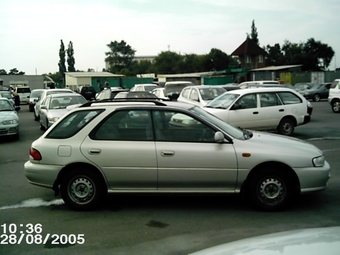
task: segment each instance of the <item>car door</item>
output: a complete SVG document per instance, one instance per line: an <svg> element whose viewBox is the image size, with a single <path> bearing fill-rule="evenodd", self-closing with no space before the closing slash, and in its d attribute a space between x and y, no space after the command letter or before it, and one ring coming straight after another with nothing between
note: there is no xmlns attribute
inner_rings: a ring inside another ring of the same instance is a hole
<svg viewBox="0 0 340 255"><path fill-rule="evenodd" d="M187 114L172 110L170 111L153 111L154 134L155 140L158 169L158 189L162 191L170 190L198 192L204 190L218 191L235 190L237 175L237 161L233 145L230 143L215 143L214 138L215 130L203 122L194 118Z"/></svg>
<svg viewBox="0 0 340 255"><path fill-rule="evenodd" d="M259 112L257 94L255 93L249 93L251 94L246 94L242 96L231 106L230 107L228 113L228 123L234 126L244 128L256 128L260 126L261 126L261 121L259 119Z"/></svg>
<svg viewBox="0 0 340 255"><path fill-rule="evenodd" d="M131 110L122 110L113 113L98 125L84 141L81 146L81 150L84 156L100 168L105 175L110 189L114 189L155 190L157 187L157 163L155 149L155 144L150 135L151 119L149 111Z"/></svg>

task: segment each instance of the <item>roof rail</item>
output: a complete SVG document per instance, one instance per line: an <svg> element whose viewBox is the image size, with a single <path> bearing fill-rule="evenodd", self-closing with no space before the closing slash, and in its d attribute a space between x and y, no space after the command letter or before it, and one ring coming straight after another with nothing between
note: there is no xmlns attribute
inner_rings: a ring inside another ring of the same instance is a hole
<svg viewBox="0 0 340 255"><path fill-rule="evenodd" d="M93 105L91 104L108 103L113 103L132 102L137 103L135 102L142 103L146 102L149 103L153 103L158 106L167 106L166 104L158 99L150 98L122 98L120 99L107 99L95 101L90 101L81 105L80 107L87 107Z"/></svg>

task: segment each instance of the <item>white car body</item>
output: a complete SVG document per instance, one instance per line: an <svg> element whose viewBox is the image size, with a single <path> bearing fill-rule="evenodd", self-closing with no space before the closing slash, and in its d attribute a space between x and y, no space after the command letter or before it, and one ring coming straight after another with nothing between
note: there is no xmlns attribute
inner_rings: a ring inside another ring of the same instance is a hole
<svg viewBox="0 0 340 255"><path fill-rule="evenodd" d="M333 112L338 113L340 113L340 79L335 79L332 84L329 91L328 101L331 105Z"/></svg>
<svg viewBox="0 0 340 255"><path fill-rule="evenodd" d="M310 121L310 115L308 112L308 106L310 103L301 95L292 89L271 87L272 88L260 88L237 90L229 91L216 98L204 107L205 110L220 118L231 125L247 129L262 130L279 130L280 134L292 135L295 126L306 124Z"/></svg>
<svg viewBox="0 0 340 255"><path fill-rule="evenodd" d="M145 91L150 92L154 89L158 87L158 85L154 84L136 84L129 90L132 91Z"/></svg>
<svg viewBox="0 0 340 255"><path fill-rule="evenodd" d="M201 107L203 107L208 103L218 96L224 93L225 93L226 90L218 86L200 85L196 86L189 86L184 88L181 92L177 100L177 101L181 102L188 103Z"/></svg>
<svg viewBox="0 0 340 255"><path fill-rule="evenodd" d="M1 98L0 96L0 137L3 136L15 136L17 139L19 135L19 118L15 109L10 101L6 98Z"/></svg>
<svg viewBox="0 0 340 255"><path fill-rule="evenodd" d="M219 245L189 254L190 255L303 255L338 255L340 251L340 226L331 227L309 228L285 231L264 235L248 238Z"/></svg>
<svg viewBox="0 0 340 255"><path fill-rule="evenodd" d="M258 85L274 85L274 84L278 85L279 83L278 81L272 80L260 80L258 81L249 81L243 82L239 84L239 88L242 89L248 88L249 86Z"/></svg>
<svg viewBox="0 0 340 255"><path fill-rule="evenodd" d="M36 103L34 107L34 116L35 120L39 120L40 112L40 108L41 102L45 100L48 95L60 93L75 93L72 90L68 89L46 89L48 90L43 91L39 99Z"/></svg>

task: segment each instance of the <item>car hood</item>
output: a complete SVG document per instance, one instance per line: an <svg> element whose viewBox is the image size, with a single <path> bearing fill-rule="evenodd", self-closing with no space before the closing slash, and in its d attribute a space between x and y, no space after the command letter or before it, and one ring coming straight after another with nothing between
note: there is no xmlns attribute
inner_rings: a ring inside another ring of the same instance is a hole
<svg viewBox="0 0 340 255"><path fill-rule="evenodd" d="M274 149L280 148L280 156L287 153L291 154L294 150L300 154L296 156L306 154L313 157L313 154L317 154L322 155L322 151L315 146L303 140L293 137L280 135L267 132L255 131L250 131L253 133L253 137L248 140L254 145L251 146L258 146L257 149L262 150L258 148L264 147L266 151L271 149L276 150ZM289 148L289 150L286 149Z"/></svg>
<svg viewBox="0 0 340 255"><path fill-rule="evenodd" d="M245 239L224 244L199 251L191 254L192 255L242 255L246 254L249 255L289 255L302 254L317 255L321 254L326 255L335 255L339 254L340 248L340 227L329 227L327 228L315 228L294 230L259 236Z"/></svg>
<svg viewBox="0 0 340 255"><path fill-rule="evenodd" d="M7 120L18 119L18 117L15 111L0 111L0 122Z"/></svg>

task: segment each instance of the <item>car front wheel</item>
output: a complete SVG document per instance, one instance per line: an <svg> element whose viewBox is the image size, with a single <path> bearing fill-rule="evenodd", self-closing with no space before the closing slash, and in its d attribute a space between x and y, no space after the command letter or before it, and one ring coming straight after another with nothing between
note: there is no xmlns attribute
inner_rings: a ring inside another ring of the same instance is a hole
<svg viewBox="0 0 340 255"><path fill-rule="evenodd" d="M102 200L108 191L105 189L106 185L104 184L100 175L88 169L79 169L66 174L62 180L61 185L61 195L65 203L72 208L76 210L90 210L96 208Z"/></svg>
<svg viewBox="0 0 340 255"><path fill-rule="evenodd" d="M281 120L278 127L278 132L283 135L287 135L289 136L293 134L295 125L294 121L290 118L285 118Z"/></svg>
<svg viewBox="0 0 340 255"><path fill-rule="evenodd" d="M340 113L340 101L338 100L336 100L332 102L332 108L333 112L338 113Z"/></svg>
<svg viewBox="0 0 340 255"><path fill-rule="evenodd" d="M275 211L282 210L288 203L292 197L293 189L292 190L293 185L290 183L290 179L281 172L273 168L269 168L265 170L255 174L250 181L250 189L249 196L251 201L255 207L261 210L266 211Z"/></svg>
<svg viewBox="0 0 340 255"><path fill-rule="evenodd" d="M315 94L313 97L313 101L318 102L322 99L321 98L319 94Z"/></svg>

